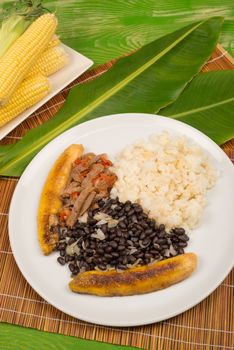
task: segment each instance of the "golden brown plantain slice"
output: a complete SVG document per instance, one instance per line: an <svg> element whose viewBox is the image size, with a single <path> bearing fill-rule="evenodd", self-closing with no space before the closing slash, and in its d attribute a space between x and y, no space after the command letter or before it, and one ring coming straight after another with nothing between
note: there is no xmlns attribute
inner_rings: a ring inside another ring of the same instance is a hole
<svg viewBox="0 0 234 350"><path fill-rule="evenodd" d="M60 156L56 161L49 173L42 192L39 203L37 223L38 223L38 236L40 245L43 252L46 255L52 252L55 247L58 240L58 233L50 231L50 225L49 221L55 214L55 217L61 207L62 203L60 197L67 183L70 173L72 164L83 152L83 146L78 144L73 144L66 149Z"/></svg>
<svg viewBox="0 0 234 350"><path fill-rule="evenodd" d="M122 272L118 272L113 270L105 272L101 271L90 271L78 274L69 284L70 289L74 292L98 295L99 296L124 296L138 294L142 294L151 292L166 288L189 277L195 269L197 264L197 256L193 253L187 253L169 259L156 262L151 265L142 266L129 269Z"/></svg>

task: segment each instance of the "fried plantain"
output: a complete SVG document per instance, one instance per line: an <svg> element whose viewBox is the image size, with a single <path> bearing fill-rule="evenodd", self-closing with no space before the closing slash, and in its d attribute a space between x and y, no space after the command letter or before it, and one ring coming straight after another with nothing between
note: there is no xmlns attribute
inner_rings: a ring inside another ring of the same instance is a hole
<svg viewBox="0 0 234 350"><path fill-rule="evenodd" d="M189 277L195 269L197 264L197 256L193 253L187 253L182 255L181 255L154 263L150 265L147 265L131 268L122 272L118 272L114 270L104 272L102 271L89 271L78 274L69 284L70 289L74 292L80 293L91 294L99 296L124 296L147 293L166 288Z"/></svg>
<svg viewBox="0 0 234 350"><path fill-rule="evenodd" d="M38 237L41 248L44 254L47 255L51 253L55 247L58 240L58 233L55 228L57 219L57 214L62 205L61 195L66 185L70 175L72 164L83 152L83 146L78 144L74 144L65 149L65 150L56 161L50 171L44 185L39 204L37 221L38 229Z"/></svg>

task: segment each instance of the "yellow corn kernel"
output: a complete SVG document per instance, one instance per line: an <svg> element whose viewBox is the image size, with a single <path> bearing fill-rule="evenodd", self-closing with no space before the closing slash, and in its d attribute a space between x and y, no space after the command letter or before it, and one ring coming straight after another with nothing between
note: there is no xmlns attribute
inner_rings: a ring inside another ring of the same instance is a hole
<svg viewBox="0 0 234 350"><path fill-rule="evenodd" d="M34 67L30 70L29 75L33 74L40 73L46 76L48 76L56 72L62 68L67 64L69 59L67 54L62 46L58 46L47 49L43 54L42 52L42 54L37 61L37 62Z"/></svg>
<svg viewBox="0 0 234 350"><path fill-rule="evenodd" d="M48 78L40 74L35 75L30 77L24 80L15 92L7 104L0 108L0 127L19 115L21 113L41 100L49 93L50 89L50 84Z"/></svg>
<svg viewBox="0 0 234 350"><path fill-rule="evenodd" d="M56 35L54 35L48 45L47 49L58 46L62 43L61 42L58 36Z"/></svg>
<svg viewBox="0 0 234 350"><path fill-rule="evenodd" d="M20 84L27 75L32 66L34 65L41 53L45 50L54 34L57 26L57 18L52 14L44 14L34 21L26 31L16 41L9 49L6 53L0 60L0 106L5 104L10 98Z"/></svg>

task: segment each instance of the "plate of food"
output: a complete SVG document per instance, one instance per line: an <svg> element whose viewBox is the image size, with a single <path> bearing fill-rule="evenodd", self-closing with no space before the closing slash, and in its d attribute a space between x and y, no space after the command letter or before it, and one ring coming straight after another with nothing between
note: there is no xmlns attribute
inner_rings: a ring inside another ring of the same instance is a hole
<svg viewBox="0 0 234 350"><path fill-rule="evenodd" d="M161 321L184 312L204 299L222 282L233 266L234 223L233 210L234 186L234 171L232 163L221 149L205 135L190 126L169 118L154 115L133 113L107 116L83 123L65 132L51 142L39 152L26 169L19 181L12 199L9 216L9 236L14 257L23 275L35 291L56 308L74 317L98 324L114 326L136 326Z"/></svg>

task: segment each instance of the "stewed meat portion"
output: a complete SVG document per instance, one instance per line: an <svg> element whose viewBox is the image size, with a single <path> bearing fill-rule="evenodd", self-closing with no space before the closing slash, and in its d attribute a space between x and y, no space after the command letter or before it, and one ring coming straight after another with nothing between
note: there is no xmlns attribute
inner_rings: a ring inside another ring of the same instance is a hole
<svg viewBox="0 0 234 350"><path fill-rule="evenodd" d="M95 155L94 153L87 153L78 158L73 164L69 180L63 192L62 197L63 205L60 211L60 221L69 226L72 227L80 216L81 216L99 199L108 197L111 189L118 177L109 169L112 165L112 162L108 159L106 154Z"/></svg>

